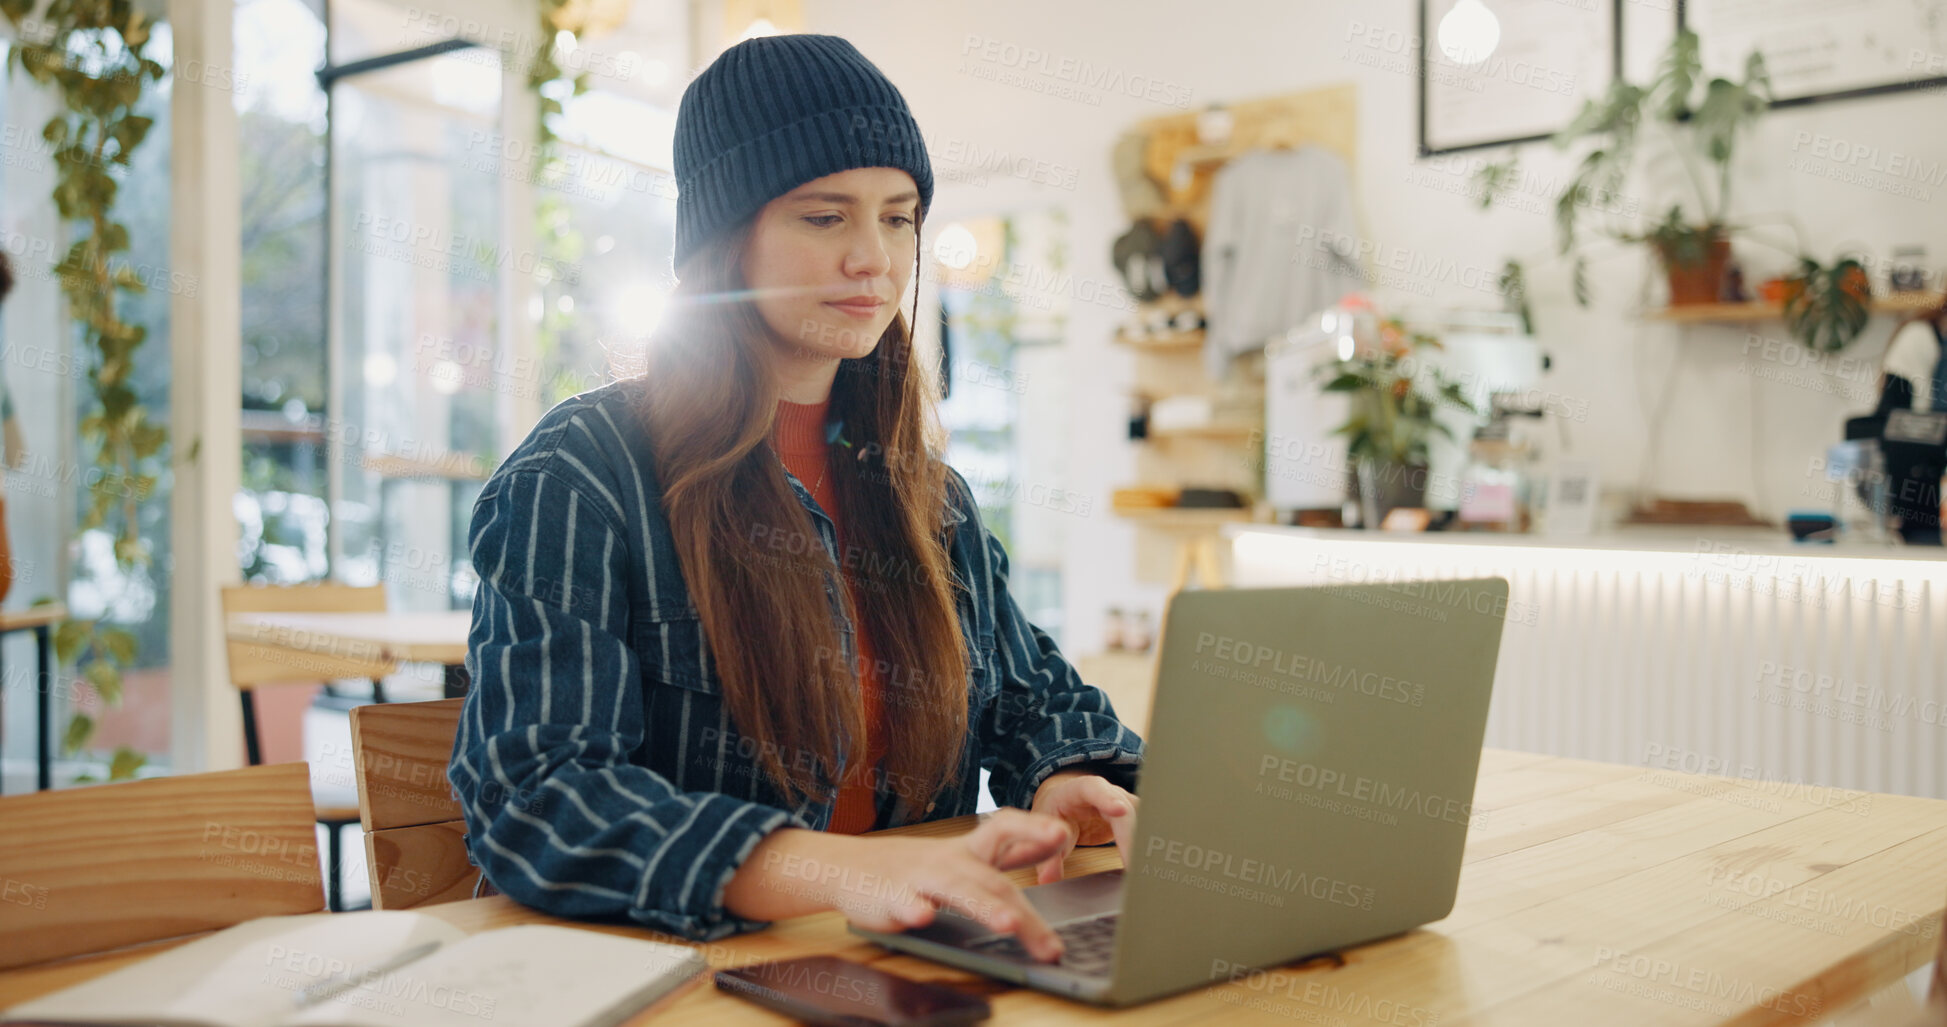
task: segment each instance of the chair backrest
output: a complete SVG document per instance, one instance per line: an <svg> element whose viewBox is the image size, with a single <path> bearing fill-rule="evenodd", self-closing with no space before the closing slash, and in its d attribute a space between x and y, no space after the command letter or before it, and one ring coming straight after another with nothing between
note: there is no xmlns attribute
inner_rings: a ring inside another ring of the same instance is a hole
<svg viewBox="0 0 1947 1027"><path fill-rule="evenodd" d="M359 706L351 711L352 747L374 909L399 909L470 898L481 873L470 864L464 843L464 817L446 776L464 700L455 699Z"/></svg>
<svg viewBox="0 0 1947 1027"><path fill-rule="evenodd" d="M360 653L300 653L288 648L232 641L227 643L229 672L232 684L239 689L252 689L264 684L309 683L345 678L382 678L397 672L397 663L368 657ZM225 618L237 613L383 613L387 610L384 586L353 586L333 582L287 586L243 585L223 587L220 601Z"/></svg>
<svg viewBox="0 0 1947 1027"><path fill-rule="evenodd" d="M259 916L321 912L324 900L308 767L302 763L281 764L0 797L0 923L0 968L20 966L137 943L222 928Z"/></svg>

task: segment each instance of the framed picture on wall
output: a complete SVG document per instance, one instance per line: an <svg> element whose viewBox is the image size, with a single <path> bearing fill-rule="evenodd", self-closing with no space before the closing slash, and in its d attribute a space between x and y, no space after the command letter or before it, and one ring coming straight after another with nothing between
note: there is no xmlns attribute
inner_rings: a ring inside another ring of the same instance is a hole
<svg viewBox="0 0 1947 1027"><path fill-rule="evenodd" d="M1621 67L1621 0L1418 0L1419 152L1428 156L1545 139L1570 122L1586 100L1603 95Z"/></svg>
<svg viewBox="0 0 1947 1027"><path fill-rule="evenodd" d="M1773 108L1947 86L1947 0L1852 0L1842 5L1823 0L1677 0L1677 24L1697 32L1704 75L1739 76L1749 52L1763 53L1773 89Z"/></svg>

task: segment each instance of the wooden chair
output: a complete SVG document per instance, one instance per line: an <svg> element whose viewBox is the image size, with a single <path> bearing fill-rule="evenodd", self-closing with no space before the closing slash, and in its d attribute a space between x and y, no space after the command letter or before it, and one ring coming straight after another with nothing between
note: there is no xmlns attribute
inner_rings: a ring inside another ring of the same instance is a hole
<svg viewBox="0 0 1947 1027"><path fill-rule="evenodd" d="M290 649L232 641L227 643L230 680L239 691L248 763L254 766L263 763L256 694L258 689L272 686L311 685L343 678L371 678L376 701L383 702L382 678L397 671L397 663L351 654L299 654ZM360 587L333 583L290 586L229 586L222 589L221 604L225 618L237 613L385 612L387 603L383 586ZM357 797L351 783L326 780L314 783L316 822L327 828L327 906L334 911L343 908L340 877L343 863L341 831L359 820Z"/></svg>
<svg viewBox="0 0 1947 1027"><path fill-rule="evenodd" d="M470 898L481 881L480 871L470 863L464 842L465 822L446 775L464 699L360 706L350 712L359 802L374 909L400 909Z"/></svg>
<svg viewBox="0 0 1947 1027"><path fill-rule="evenodd" d="M0 798L0 890L0 970L143 942L213 930L260 916L319 912L323 907L309 771L305 763L285 763L237 770L134 781Z"/></svg>

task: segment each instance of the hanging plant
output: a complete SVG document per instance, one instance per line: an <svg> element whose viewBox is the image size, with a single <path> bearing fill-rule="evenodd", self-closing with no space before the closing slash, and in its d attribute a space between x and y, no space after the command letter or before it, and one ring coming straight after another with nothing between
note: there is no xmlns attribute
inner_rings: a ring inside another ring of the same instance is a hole
<svg viewBox="0 0 1947 1027"><path fill-rule="evenodd" d="M536 327L537 367L562 368L562 332L570 326L574 316L545 301L545 292L553 277L553 270L579 259L580 239L572 229L567 201L555 187L568 172L558 153L558 139L551 120L564 112L566 100L588 91L587 73L569 74L555 58L558 32L576 33L580 28L580 0L538 0L540 34L529 63L527 81L537 100L536 144L532 180L539 189L535 198L535 239L545 260L536 260L536 294L543 297L541 316ZM580 390L571 374L543 375L543 402L549 406Z"/></svg>
<svg viewBox="0 0 1947 1027"><path fill-rule="evenodd" d="M52 147L57 171L52 198L61 219L77 236L53 269L83 341L92 405L80 423L80 436L99 473L89 483L89 498L77 529L77 538L95 530L111 534L114 561L125 578L149 563L150 548L140 533L139 509L155 490L167 430L150 419L129 381L146 328L122 320L117 307L120 294L143 292L142 280L119 254L130 249L127 228L110 215L131 155L150 132L151 119L135 113L148 85L163 78L165 67L144 55L152 25L130 0L55 0L36 18L33 0L0 0L0 9L21 40L9 49L7 61L59 95L65 109L46 122L41 135ZM103 708L120 704L123 672L137 661L138 643L134 633L96 619L70 618L54 627L57 660L78 666L78 685L92 691ZM97 726L90 715L75 711L62 734L62 751L70 755L86 746ZM111 760L110 779L133 777L146 757L122 746Z"/></svg>
<svg viewBox="0 0 1947 1027"><path fill-rule="evenodd" d="M1762 223L1732 216L1733 167L1739 144L1767 114L1772 96L1769 73L1760 53L1748 54L1738 81L1704 74L1698 34L1685 28L1676 35L1647 86L1617 80L1602 97L1585 101L1581 112L1553 137L1557 148L1587 147L1555 203L1556 255L1568 258L1575 301L1587 307L1590 250L1603 242L1649 246L1668 275L1672 305L1718 302L1733 235L1788 252L1801 268L1786 287L1802 289L1800 310L1785 309L1785 321L1796 340L1817 351L1841 350L1863 332L1870 311L1863 272L1855 276L1841 261L1828 269L1808 252L1801 238L1788 248L1756 231ZM1651 132L1669 144L1658 155L1675 158L1687 187L1672 194L1644 189L1640 205L1630 197L1631 172L1641 168L1640 186L1656 184L1655 165L1638 163L1644 136ZM1516 157L1485 165L1474 176L1475 197L1485 210L1520 182Z"/></svg>

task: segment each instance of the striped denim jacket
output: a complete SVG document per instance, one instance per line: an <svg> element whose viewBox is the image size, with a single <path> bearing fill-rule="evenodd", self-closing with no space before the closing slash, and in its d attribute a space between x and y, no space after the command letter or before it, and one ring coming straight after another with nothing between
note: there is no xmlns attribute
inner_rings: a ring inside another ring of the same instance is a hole
<svg viewBox="0 0 1947 1027"><path fill-rule="evenodd" d="M705 940L766 925L733 916L723 906L724 888L758 841L780 826L825 829L832 813L830 801L787 802L760 772L757 747L730 724L707 642L681 573L643 428L631 409L631 383L621 382L570 399L551 409L486 483L473 509L469 546L478 577L466 665L472 679L447 775L464 809L469 854L495 887L517 901L560 916L621 916L682 937ZM1027 621L1007 590L1007 558L1000 543L985 529L964 478L952 473L953 497L944 516L954 574L969 588L956 591L970 661L969 732L958 779L923 810L912 809L880 775L876 824L885 827L974 813L981 769L988 770L997 804L1027 808L1039 783L1059 768L1084 764L1133 792L1143 741L1118 721L1105 694L1083 683L1047 635ZM834 525L788 470L788 479L836 563ZM829 576L826 584L848 653L856 646Z"/></svg>

